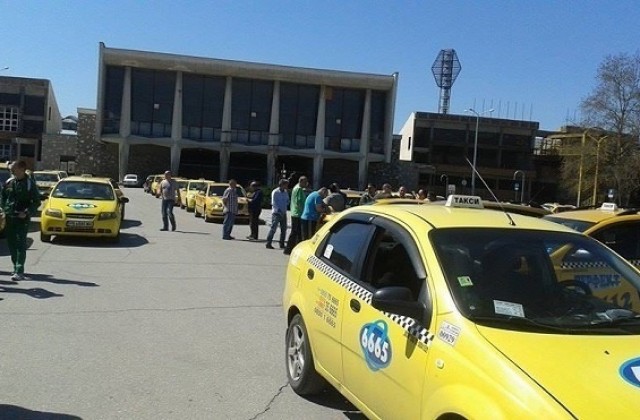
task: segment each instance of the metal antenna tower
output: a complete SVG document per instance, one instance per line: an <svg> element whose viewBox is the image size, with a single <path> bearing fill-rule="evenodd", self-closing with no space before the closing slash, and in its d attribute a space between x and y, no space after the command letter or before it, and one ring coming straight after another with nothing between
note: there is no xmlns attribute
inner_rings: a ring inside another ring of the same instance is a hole
<svg viewBox="0 0 640 420"><path fill-rule="evenodd" d="M437 85L440 89L440 95L438 112L444 114L448 114L451 92L451 88L461 70L460 62L454 49L442 49L439 53L431 68Z"/></svg>

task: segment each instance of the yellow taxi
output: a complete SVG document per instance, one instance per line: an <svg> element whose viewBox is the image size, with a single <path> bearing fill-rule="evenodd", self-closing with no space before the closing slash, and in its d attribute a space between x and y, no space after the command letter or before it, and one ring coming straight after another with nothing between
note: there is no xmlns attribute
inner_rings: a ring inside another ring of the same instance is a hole
<svg viewBox="0 0 640 420"><path fill-rule="evenodd" d="M120 237L120 229L124 204L128 202L128 197L118 197L109 179L92 177L73 177L63 178L55 185L41 213L40 223L41 241L50 242L53 236L68 236L103 237L107 238L114 242L118 242Z"/></svg>
<svg viewBox="0 0 640 420"><path fill-rule="evenodd" d="M186 188L187 185L189 181L189 179L180 177L175 177L177 178L171 178L176 181L175 202L176 207L181 205L181 201L182 193Z"/></svg>
<svg viewBox="0 0 640 420"><path fill-rule="evenodd" d="M202 179L192 179L187 182L185 187L180 189L180 207L187 210L187 212L193 212L195 207L195 198L198 192L205 187L207 183L215 182L214 181Z"/></svg>
<svg viewBox="0 0 640 420"><path fill-rule="evenodd" d="M196 217L203 217L205 222L210 222L214 220L220 220L224 219L222 197L224 192L229 185L225 183L207 182L205 186L195 195L194 213ZM238 198L238 212L236 216L236 221L248 221L249 216L247 194L242 186L237 185L236 190Z"/></svg>
<svg viewBox="0 0 640 420"><path fill-rule="evenodd" d="M59 180L64 178L68 176L66 172L62 171L52 170L48 170L44 171L33 171L32 175L36 183L36 185L41 195L45 197L49 195L50 192L53 187Z"/></svg>
<svg viewBox="0 0 640 420"><path fill-rule="evenodd" d="M155 174L157 175L153 175L153 178L151 182L149 192L158 199L160 196L159 187L160 183L164 178L164 174Z"/></svg>
<svg viewBox="0 0 640 420"><path fill-rule="evenodd" d="M502 419L570 419L637 418L640 404L640 308L627 308L596 295L589 285L576 281L560 281L558 249L570 249L581 258L608 266L619 284L640 292L640 274L633 266L599 242L569 228L537 218L483 209L480 198L452 195L442 207L416 204L360 206L345 211L293 250L287 267L283 303L287 325L285 345L286 374L293 390L302 396L319 392L330 383L370 419L442 419L479 418Z"/></svg>
<svg viewBox="0 0 640 420"><path fill-rule="evenodd" d="M603 203L600 208L569 211L551 215L544 218L579 231L605 244L640 270L640 215L637 209L626 209L620 208L614 203ZM576 280L588 284L596 294L604 298L619 303L626 308L640 308L640 296L629 288L623 289L613 286L617 285L616 274L596 261L586 262L582 260L583 255L575 254L570 258L566 256L566 264L571 266L570 274L564 276L566 280Z"/></svg>

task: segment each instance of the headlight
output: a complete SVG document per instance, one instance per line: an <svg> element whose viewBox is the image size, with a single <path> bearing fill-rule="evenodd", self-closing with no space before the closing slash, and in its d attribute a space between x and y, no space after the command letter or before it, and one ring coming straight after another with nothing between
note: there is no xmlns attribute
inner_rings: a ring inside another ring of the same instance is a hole
<svg viewBox="0 0 640 420"><path fill-rule="evenodd" d="M117 213L113 212L101 212L99 215L98 219L100 220L104 220L113 219L117 218Z"/></svg>
<svg viewBox="0 0 640 420"><path fill-rule="evenodd" d="M45 210L45 214L48 216L58 218L62 218L62 211L59 209L54 209L50 208Z"/></svg>

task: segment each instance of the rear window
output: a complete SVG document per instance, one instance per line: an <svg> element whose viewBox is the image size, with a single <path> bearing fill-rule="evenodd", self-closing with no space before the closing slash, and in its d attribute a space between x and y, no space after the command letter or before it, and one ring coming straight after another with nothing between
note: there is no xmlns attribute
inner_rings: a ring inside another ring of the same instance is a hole
<svg viewBox="0 0 640 420"><path fill-rule="evenodd" d="M544 216L543 219L551 221L565 226L575 230L579 232L583 232L596 224L594 222L590 222L572 219L563 218L551 216Z"/></svg>

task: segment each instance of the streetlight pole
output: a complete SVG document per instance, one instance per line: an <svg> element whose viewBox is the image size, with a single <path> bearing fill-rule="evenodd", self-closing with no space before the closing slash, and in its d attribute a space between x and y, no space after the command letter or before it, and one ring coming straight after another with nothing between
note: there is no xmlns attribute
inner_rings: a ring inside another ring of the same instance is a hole
<svg viewBox="0 0 640 420"><path fill-rule="evenodd" d="M444 196L447 197L448 197L448 187L449 183L448 180L449 178L447 174L442 174L440 177L440 181L445 183L445 192Z"/></svg>
<svg viewBox="0 0 640 420"><path fill-rule="evenodd" d="M516 170L513 175L513 178L514 182L517 178L517 174L521 174L522 178L521 185L520 203L524 202L524 193L526 182L525 183L526 176L525 172L521 170ZM517 202L517 192L515 198Z"/></svg>
<svg viewBox="0 0 640 420"><path fill-rule="evenodd" d="M490 109L479 113L472 108L470 108L464 111L472 113L476 116L476 122L474 140L473 159L472 164L473 166L471 174L472 175L471 180L471 195L475 195L475 180L476 176L475 174L476 170L477 158L477 149L478 139L479 121L480 115L489 112L493 112L495 109Z"/></svg>

